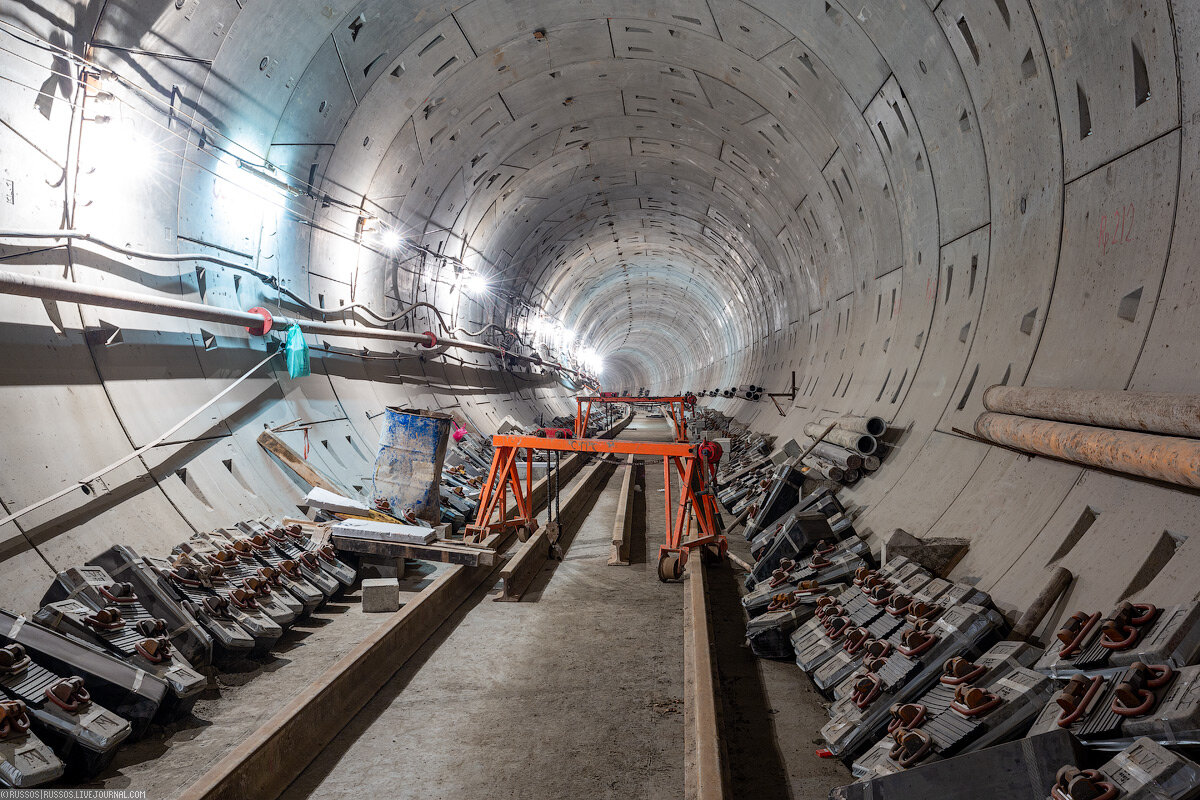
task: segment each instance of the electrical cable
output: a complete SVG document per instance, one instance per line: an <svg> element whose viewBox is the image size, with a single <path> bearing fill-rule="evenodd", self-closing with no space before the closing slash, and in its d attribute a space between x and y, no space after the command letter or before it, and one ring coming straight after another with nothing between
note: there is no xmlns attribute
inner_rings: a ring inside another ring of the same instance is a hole
<svg viewBox="0 0 1200 800"><path fill-rule="evenodd" d="M432 309L445 334L460 332L470 336L478 336L494 328L512 335L521 345L534 349L519 334L492 323L474 333L461 328L451 329L438 309L430 303L419 302L393 316L383 316L363 304L355 302L332 311L314 306L292 291L280 285L277 278L244 265L204 254L158 254L124 248L79 232L58 232L57 237L73 236L123 254L152 260L175 262L199 260L242 271L255 276L302 307L323 317L336 314L343 318L349 311L360 310L386 325L399 320L421 307ZM0 19L0 31L28 45L63 57L83 69L111 77L152 104L162 106L164 101L114 70L106 68ZM306 181L275 165L229 137L200 123L191 114L179 113L172 106L165 108L173 120L187 119L190 132L201 134L201 149L209 135L225 140L263 162L261 169L277 171L307 186ZM275 206L299 223L344 238L378 254L390 257L361 241L361 237L349 235L314 223L273 200L256 195L260 199ZM154 119L122 98L109 94L111 98L152 125L185 143L190 141L180 133ZM0 47L0 51L6 52L72 82L78 87L87 88L82 78L39 64L26 56L8 48ZM435 252L414 242L405 242L406 247L464 268L461 259ZM317 198L309 186L308 196L358 214L365 209L329 197ZM229 178L186 156L179 156L182 160L219 179L233 183ZM1 75L4 80L56 101L58 96ZM260 165L252 163L223 147L210 142L211 147L257 169ZM79 101L63 98L74 110ZM53 238L47 235L30 234L28 238ZM490 262L483 253L472 247L471 249ZM287 182L288 190L300 191ZM167 148L153 143L166 153Z"/></svg>

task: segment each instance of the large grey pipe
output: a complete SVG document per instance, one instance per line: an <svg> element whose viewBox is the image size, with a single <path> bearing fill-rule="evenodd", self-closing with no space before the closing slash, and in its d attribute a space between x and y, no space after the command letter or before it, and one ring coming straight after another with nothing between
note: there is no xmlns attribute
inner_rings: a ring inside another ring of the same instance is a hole
<svg viewBox="0 0 1200 800"><path fill-rule="evenodd" d="M975 432L980 438L1010 447L1080 464L1149 478L1200 489L1200 441L1188 438L1149 434L985 412L975 421Z"/></svg>
<svg viewBox="0 0 1200 800"><path fill-rule="evenodd" d="M887 429L887 423L885 419L875 416L869 417L850 415L845 415L833 420L839 429L865 434L875 437L882 437Z"/></svg>
<svg viewBox="0 0 1200 800"><path fill-rule="evenodd" d="M1200 438L1200 399L1199 395L1148 392L1106 391L993 385L983 393L983 402L986 409L993 412L1130 430L1176 435Z"/></svg>
<svg viewBox="0 0 1200 800"><path fill-rule="evenodd" d="M812 454L828 461L844 469L857 469L863 464L864 458L856 452L828 442L821 442L811 449Z"/></svg>
<svg viewBox="0 0 1200 800"><path fill-rule="evenodd" d="M863 455L871 455L877 447L876 439L870 435L850 431L837 427L835 427L824 436L825 441L841 446L847 449L856 451ZM817 439L825 432L825 426L813 423L809 423L804 426L804 434Z"/></svg>
<svg viewBox="0 0 1200 800"><path fill-rule="evenodd" d="M134 311L156 315L246 327L262 327L265 318L256 313L216 307L201 303L79 284L69 281L4 271L0 271L0 294L4 294ZM429 343L429 337L423 334L299 319L273 315L273 324L281 329L296 325L304 332L322 336L359 338L421 344ZM552 362L540 362L535 358L503 352L498 348L481 343L439 337L438 345L497 355L503 355L530 363L543 363L548 367L584 377L583 373Z"/></svg>

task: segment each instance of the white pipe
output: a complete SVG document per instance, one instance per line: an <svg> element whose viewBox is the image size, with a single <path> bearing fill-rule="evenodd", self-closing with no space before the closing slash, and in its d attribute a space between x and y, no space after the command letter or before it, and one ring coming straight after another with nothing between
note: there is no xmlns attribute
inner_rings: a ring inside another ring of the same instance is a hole
<svg viewBox="0 0 1200 800"><path fill-rule="evenodd" d="M273 353L262 360L210 400L154 439L118 460L50 495L0 519L0 527L56 500L80 488L88 485L95 480L136 458L164 441L223 398L279 353Z"/></svg>
<svg viewBox="0 0 1200 800"><path fill-rule="evenodd" d="M259 314L211 306L201 303L78 284L71 281L0 271L0 294L5 294L135 311L151 314L248 327L261 327L265 319ZM426 334L321 322L273 315L273 325L283 330L295 324L304 332L322 336L359 338L422 344L428 344L430 340ZM528 356L506 353L499 348L486 344L448 338L438 338L438 344L470 351L505 356L530 363L540 364L588 379L585 374L553 362L544 362Z"/></svg>

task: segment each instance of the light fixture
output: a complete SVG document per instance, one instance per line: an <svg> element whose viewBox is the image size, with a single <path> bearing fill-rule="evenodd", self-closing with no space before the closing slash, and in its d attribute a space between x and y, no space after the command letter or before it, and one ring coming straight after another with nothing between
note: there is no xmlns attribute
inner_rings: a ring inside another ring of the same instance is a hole
<svg viewBox="0 0 1200 800"><path fill-rule="evenodd" d="M380 234L380 241L383 247L389 251L396 251L401 247L404 241L403 237L398 230L390 228L383 230Z"/></svg>
<svg viewBox="0 0 1200 800"><path fill-rule="evenodd" d="M228 219L241 221L250 220L258 221L263 213L277 214L283 205L283 198L289 194L287 184L248 165L240 159L229 154L223 154L216 164L216 179L213 185L215 207L224 211Z"/></svg>
<svg viewBox="0 0 1200 800"><path fill-rule="evenodd" d="M119 107L111 114L96 115L93 120L97 125L92 130L90 140L83 145L89 149L95 165L133 185L147 178L158 169L155 146L141 135L140 131L121 114ZM114 103L102 103L108 107Z"/></svg>
<svg viewBox="0 0 1200 800"><path fill-rule="evenodd" d="M489 283L486 277L477 272L468 274L464 277L463 286L466 292L477 297L486 294L489 288Z"/></svg>

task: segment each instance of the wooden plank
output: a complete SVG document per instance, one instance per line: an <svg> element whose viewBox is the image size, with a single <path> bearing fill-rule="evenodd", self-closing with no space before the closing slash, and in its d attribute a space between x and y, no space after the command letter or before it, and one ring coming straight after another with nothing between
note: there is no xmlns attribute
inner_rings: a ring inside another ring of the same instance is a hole
<svg viewBox="0 0 1200 800"><path fill-rule="evenodd" d="M636 467L633 455L628 455L623 465L625 472L617 504L610 554L608 562L608 566L629 566L629 547L633 517L633 491Z"/></svg>
<svg viewBox="0 0 1200 800"><path fill-rule="evenodd" d="M698 552L688 563L685 571L684 616L685 768L685 799L690 800L723 800L727 796L725 766L720 743L713 663L707 606L706 567Z"/></svg>
<svg viewBox="0 0 1200 800"><path fill-rule="evenodd" d="M344 491L309 465L305 459L271 431L263 431L257 438L258 444L277 458L300 478L311 486L325 489L343 495Z"/></svg>
<svg viewBox="0 0 1200 800"><path fill-rule="evenodd" d="M532 582L548 558L550 543L543 526L525 542L521 544L515 554L502 569L500 574L502 590L496 601L516 602Z"/></svg>

